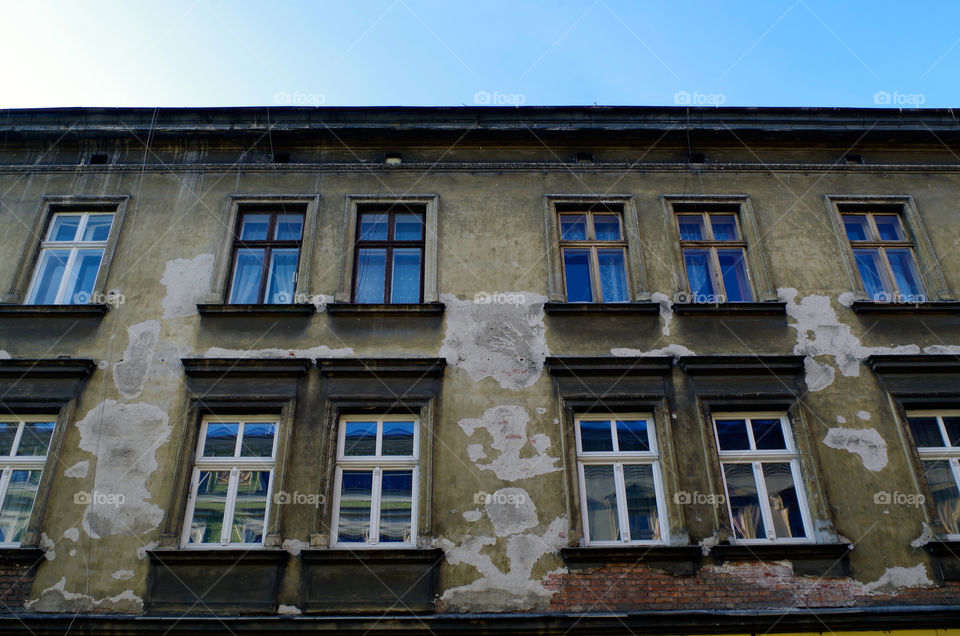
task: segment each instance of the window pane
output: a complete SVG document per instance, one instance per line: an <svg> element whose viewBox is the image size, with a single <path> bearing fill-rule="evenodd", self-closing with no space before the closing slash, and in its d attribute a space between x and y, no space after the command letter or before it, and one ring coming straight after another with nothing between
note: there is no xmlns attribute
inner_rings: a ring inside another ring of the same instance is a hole
<svg viewBox="0 0 960 636"><path fill-rule="evenodd" d="M245 214L242 218L240 237L241 240L266 240L268 237L268 231L270 218L271 214Z"/></svg>
<svg viewBox="0 0 960 636"><path fill-rule="evenodd" d="M43 250L38 266L38 273L33 292L29 302L33 304L54 304L56 299L70 253L70 250Z"/></svg>
<svg viewBox="0 0 960 636"><path fill-rule="evenodd" d="M241 443L240 455L244 457L272 457L275 432L275 425L269 422L259 423L247 422L244 426L244 430L243 439Z"/></svg>
<svg viewBox="0 0 960 636"><path fill-rule="evenodd" d="M291 304L294 299L295 279L299 254L299 249L274 249L271 254L271 263L265 302L277 304Z"/></svg>
<svg viewBox="0 0 960 636"><path fill-rule="evenodd" d="M778 419L753 419L751 420L756 448L762 450L784 450L787 448L783 433L782 422Z"/></svg>
<svg viewBox="0 0 960 636"><path fill-rule="evenodd" d="M719 446L721 451L734 450L750 450L748 433L747 433L745 420L741 419L731 420L718 420L716 422L716 429Z"/></svg>
<svg viewBox="0 0 960 636"><path fill-rule="evenodd" d="M581 441L581 448L582 452L609 452L613 451L613 446L609 421L580 421L579 425Z"/></svg>
<svg viewBox="0 0 960 636"><path fill-rule="evenodd" d="M406 422L386 421L383 422L382 445L381 454L387 456L412 456L414 443L414 422L410 421Z"/></svg>
<svg viewBox="0 0 960 636"><path fill-rule="evenodd" d="M960 416L944 416L942 419L951 445L960 447Z"/></svg>
<svg viewBox="0 0 960 636"><path fill-rule="evenodd" d="M656 540L660 539L656 492L654 482L652 465L623 465L627 509L631 540Z"/></svg>
<svg viewBox="0 0 960 636"><path fill-rule="evenodd" d="M366 542L369 538L372 489L372 471L343 471L342 476L338 530L338 541L345 542Z"/></svg>
<svg viewBox="0 0 960 636"><path fill-rule="evenodd" d="M597 250L602 297L602 302L626 302L630 299L628 295L624 251L619 250Z"/></svg>
<svg viewBox="0 0 960 636"><path fill-rule="evenodd" d="M866 215L854 215L846 214L842 217L848 240L854 241L862 241L871 239L871 232Z"/></svg>
<svg viewBox="0 0 960 636"><path fill-rule="evenodd" d="M303 220L303 215L299 214L281 214L277 216L277 222L275 232L275 240L298 240L302 238Z"/></svg>
<svg viewBox="0 0 960 636"><path fill-rule="evenodd" d="M732 513L731 522L736 538L747 539L767 538L763 528L762 517L753 470L751 464L723 464L728 499Z"/></svg>
<svg viewBox="0 0 960 636"><path fill-rule="evenodd" d="M787 537L800 538L805 536L802 517L790 464L786 463L764 463L762 467L771 513L773 528L777 538L783 538Z"/></svg>
<svg viewBox="0 0 960 636"><path fill-rule="evenodd" d="M754 297L748 280L745 256L742 250L718 250L717 253L723 281L726 299L729 302L752 302Z"/></svg>
<svg viewBox="0 0 960 636"><path fill-rule="evenodd" d="M561 240L586 240L587 236L586 225L586 215L580 214L564 214L560 216L561 236Z"/></svg>
<svg viewBox="0 0 960 636"><path fill-rule="evenodd" d="M52 241L74 241L80 225L81 215L77 214L70 215L64 214L56 214L53 219L47 240Z"/></svg>
<svg viewBox="0 0 960 636"><path fill-rule="evenodd" d="M67 273L70 277L63 304L85 304L89 303L99 268L102 256L102 250L78 250L72 272Z"/></svg>
<svg viewBox="0 0 960 636"><path fill-rule="evenodd" d="M266 516L267 496L269 487L270 471L240 471L230 541L232 543L262 543Z"/></svg>
<svg viewBox="0 0 960 636"><path fill-rule="evenodd" d="M936 417L910 417L908 419L915 442L916 446L920 448L927 447L943 447L945 445Z"/></svg>
<svg viewBox="0 0 960 636"><path fill-rule="evenodd" d="M904 240L904 236L899 216L895 215L876 215L874 219L881 240L896 240L894 241Z"/></svg>
<svg viewBox="0 0 960 636"><path fill-rule="evenodd" d="M393 265L391 287L391 303L420 303L420 274L421 268L419 248L394 248L393 253Z"/></svg>
<svg viewBox="0 0 960 636"><path fill-rule="evenodd" d="M590 261L589 250L577 249L565 249L563 252L567 302L593 302L591 287L589 259Z"/></svg>
<svg viewBox="0 0 960 636"><path fill-rule="evenodd" d="M189 543L220 543L223 524L223 519L229 486L230 471L201 471L199 475L198 487L190 533Z"/></svg>
<svg viewBox="0 0 960 636"><path fill-rule="evenodd" d="M939 516L948 533L952 535L960 535L960 495L948 461L924 461L923 465L929 487L933 498L933 502Z"/></svg>
<svg viewBox="0 0 960 636"><path fill-rule="evenodd" d="M710 257L709 250L684 250L683 252L690 290L695 302L709 302L715 298L714 282L710 270Z"/></svg>
<svg viewBox="0 0 960 636"><path fill-rule="evenodd" d="M92 214L88 217L87 224L82 239L84 241L106 241L109 237L110 230L112 225L113 218L113 214Z"/></svg>
<svg viewBox="0 0 960 636"><path fill-rule="evenodd" d="M383 303L384 295L386 253L385 249L379 248L373 249L366 248L358 250L357 276L355 302L360 303Z"/></svg>
<svg viewBox="0 0 960 636"><path fill-rule="evenodd" d="M887 249L886 253L896 284L897 291L903 296L909 296L908 301L922 302L923 287L916 266L912 251L908 249Z"/></svg>
<svg viewBox="0 0 960 636"><path fill-rule="evenodd" d="M380 512L380 542L411 542L412 500L412 471L386 471L382 472Z"/></svg>
<svg viewBox="0 0 960 636"><path fill-rule="evenodd" d="M702 215L678 215L678 221L681 240L704 240L705 234L704 221Z"/></svg>
<svg viewBox="0 0 960 636"><path fill-rule="evenodd" d="M394 227L395 240L422 240L422 215L413 213L397 213L395 216L395 229Z"/></svg>
<svg viewBox="0 0 960 636"><path fill-rule="evenodd" d="M234 457L236 450L236 442L239 430L239 423L208 423L206 436L203 453L203 457Z"/></svg>
<svg viewBox="0 0 960 636"><path fill-rule="evenodd" d="M593 214L593 220L596 240L622 240L619 215L610 214Z"/></svg>
<svg viewBox="0 0 960 636"><path fill-rule="evenodd" d="M710 215L710 219L714 240L721 241L734 241L740 239L737 230L736 217L732 215Z"/></svg>
<svg viewBox="0 0 960 636"><path fill-rule="evenodd" d="M387 240L388 236L388 229L389 215L385 213L362 213L360 227L360 240Z"/></svg>
<svg viewBox="0 0 960 636"><path fill-rule="evenodd" d="M878 250L872 250L859 249L854 251L856 263L867 295L874 300L882 299L890 289L886 274L880 261Z"/></svg>
<svg viewBox="0 0 960 636"><path fill-rule="evenodd" d="M377 422L365 422L351 421L344 423L345 430L344 437L344 449L343 454L346 456L371 456L376 455L376 446Z"/></svg>
<svg viewBox="0 0 960 636"><path fill-rule="evenodd" d="M0 455L10 455L11 453L16 434L19 427L19 422L0 422Z"/></svg>
<svg viewBox="0 0 960 636"><path fill-rule="evenodd" d="M33 505L37 492L42 472L41 470L14 470L11 474L10 482L0 510L0 541L12 543L20 542L29 520Z"/></svg>
<svg viewBox="0 0 960 636"><path fill-rule="evenodd" d="M17 456L46 456L55 426L55 422L26 422L24 428L16 453Z"/></svg>
<svg viewBox="0 0 960 636"><path fill-rule="evenodd" d="M643 452L650 451L650 446L648 430L648 422L645 420L616 420L616 426L619 450L623 452Z"/></svg>
<svg viewBox="0 0 960 636"><path fill-rule="evenodd" d="M259 290L263 266L264 250L260 249L237 249L234 277L229 302L237 304L253 304L259 302Z"/></svg>
<svg viewBox="0 0 960 636"><path fill-rule="evenodd" d="M586 505L590 537L590 541L613 541L619 539L619 527L613 465L588 465L583 467L584 472Z"/></svg>

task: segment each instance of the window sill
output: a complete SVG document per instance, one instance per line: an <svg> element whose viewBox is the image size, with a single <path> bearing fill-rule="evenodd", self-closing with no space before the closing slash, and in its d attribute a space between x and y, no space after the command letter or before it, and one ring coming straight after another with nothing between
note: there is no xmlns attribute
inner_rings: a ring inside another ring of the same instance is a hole
<svg viewBox="0 0 960 636"><path fill-rule="evenodd" d="M602 567L608 565L639 563L677 575L693 575L700 569L702 554L700 546L634 545L618 546L568 547L560 549L565 564L572 569L581 569Z"/></svg>
<svg viewBox="0 0 960 636"><path fill-rule="evenodd" d="M279 317L286 315L309 316L315 312L315 306L311 304L197 304L198 313L202 316L230 316L247 317L256 316Z"/></svg>
<svg viewBox="0 0 960 636"><path fill-rule="evenodd" d="M860 314L901 314L960 313L960 301L939 301L916 303L888 303L865 300L857 300L850 306L854 312Z"/></svg>
<svg viewBox="0 0 960 636"><path fill-rule="evenodd" d="M0 304L0 317L6 316L24 318L98 318L104 316L108 309L108 304L64 305L24 305Z"/></svg>
<svg viewBox="0 0 960 636"><path fill-rule="evenodd" d="M791 561L795 574L834 577L844 577L849 575L849 553L853 548L848 544L842 543L838 544L786 543L769 542L763 543L716 545L711 550L711 556L719 562L728 561Z"/></svg>
<svg viewBox="0 0 960 636"><path fill-rule="evenodd" d="M719 303L675 303L672 310L679 315L774 315L786 315L786 302L776 301L772 302L741 302Z"/></svg>
<svg viewBox="0 0 960 636"><path fill-rule="evenodd" d="M658 316L660 311L660 303L650 302L616 303L584 303L546 302L544 306L544 312L549 315L573 315L577 316L590 315L645 315Z"/></svg>
<svg viewBox="0 0 960 636"><path fill-rule="evenodd" d="M935 541L927 543L924 547L932 555L935 566L938 571L942 580L947 581L960 581L960 541L956 540L949 540L945 541Z"/></svg>
<svg viewBox="0 0 960 636"><path fill-rule="evenodd" d="M431 303L377 304L357 303L328 303L326 312L335 316L363 316L367 315L374 316L396 315L419 316L438 316L443 314L445 307L441 302Z"/></svg>

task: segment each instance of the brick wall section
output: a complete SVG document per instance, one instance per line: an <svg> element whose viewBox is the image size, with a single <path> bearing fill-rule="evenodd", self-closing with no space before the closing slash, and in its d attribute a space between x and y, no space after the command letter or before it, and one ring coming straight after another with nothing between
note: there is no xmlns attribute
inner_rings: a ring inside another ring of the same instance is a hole
<svg viewBox="0 0 960 636"><path fill-rule="evenodd" d="M0 614L18 613L25 611L24 603L28 600L36 570L35 565L16 565L7 563L0 565Z"/></svg>

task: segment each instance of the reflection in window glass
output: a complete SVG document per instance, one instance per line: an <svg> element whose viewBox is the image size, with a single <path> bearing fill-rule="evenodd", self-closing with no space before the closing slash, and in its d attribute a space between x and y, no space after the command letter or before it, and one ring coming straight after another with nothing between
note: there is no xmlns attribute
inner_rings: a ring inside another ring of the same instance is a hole
<svg viewBox="0 0 960 636"><path fill-rule="evenodd" d="M0 546L15 547L21 543L27 530L55 427L55 422L38 419L23 419L14 417L0 420Z"/></svg>
<svg viewBox="0 0 960 636"><path fill-rule="evenodd" d="M588 465L583 467L586 493L586 500L590 537L592 541L613 541L619 539L617 499L614 478L614 467L610 465Z"/></svg>
<svg viewBox="0 0 960 636"><path fill-rule="evenodd" d="M948 535L953 539L960 537L960 411L945 411L944 412L908 413L908 421L920 459L936 512Z"/></svg>
<svg viewBox="0 0 960 636"><path fill-rule="evenodd" d="M70 214L58 213L53 215L46 239L41 245L33 280L27 295L27 304L89 304L91 300L104 252L104 243L109 237L114 215L108 213L90 214Z"/></svg>

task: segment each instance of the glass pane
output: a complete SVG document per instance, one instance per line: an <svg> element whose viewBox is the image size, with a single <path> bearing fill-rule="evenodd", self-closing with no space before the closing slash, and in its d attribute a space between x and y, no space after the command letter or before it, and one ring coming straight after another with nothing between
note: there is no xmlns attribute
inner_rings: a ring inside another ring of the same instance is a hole
<svg viewBox="0 0 960 636"><path fill-rule="evenodd" d="M744 419L726 420L719 419L715 421L718 441L720 449L724 451L731 450L750 450L748 434L746 428L746 423Z"/></svg>
<svg viewBox="0 0 960 636"><path fill-rule="evenodd" d="M56 299L70 253L70 250L43 250L38 265L38 274L29 304L54 304Z"/></svg>
<svg viewBox="0 0 960 636"><path fill-rule="evenodd" d="M84 241L106 241L109 237L110 230L112 225L113 218L113 214L92 214L88 216L87 224L82 239Z"/></svg>
<svg viewBox="0 0 960 636"><path fill-rule="evenodd" d="M391 303L420 303L420 274L421 268L419 248L394 248L393 253L393 265L391 287Z"/></svg>
<svg viewBox="0 0 960 636"><path fill-rule="evenodd" d="M380 521L380 542L411 542L412 514L412 470L404 471L383 471L381 484Z"/></svg>
<svg viewBox="0 0 960 636"><path fill-rule="evenodd" d="M752 290L748 280L745 256L742 250L717 250L718 260L720 267L727 302L753 302Z"/></svg>
<svg viewBox="0 0 960 636"><path fill-rule="evenodd" d="M406 422L386 421L383 422L382 445L381 454L387 456L412 456L414 444L414 422L410 421Z"/></svg>
<svg viewBox="0 0 960 636"><path fill-rule="evenodd" d="M560 216L561 236L561 240L586 240L587 236L586 225L586 215L582 214L564 214Z"/></svg>
<svg viewBox="0 0 960 636"><path fill-rule="evenodd" d="M773 528L777 538L784 538L788 537L801 538L805 536L802 515L799 504L790 463L764 463L762 467L770 508Z"/></svg>
<svg viewBox="0 0 960 636"><path fill-rule="evenodd" d="M67 273L70 277L63 304L85 304L89 303L98 272L102 256L102 250L78 250L72 272Z"/></svg>
<svg viewBox="0 0 960 636"><path fill-rule="evenodd" d="M787 448L783 433L783 427L780 419L753 419L751 420L756 448L762 450L784 450Z"/></svg>
<svg viewBox="0 0 960 636"><path fill-rule="evenodd" d="M240 235L240 240L266 240L268 236L269 223L271 214L247 214L243 215L242 219Z"/></svg>
<svg viewBox="0 0 960 636"><path fill-rule="evenodd" d="M926 299L922 297L924 291L912 252L908 249L887 249L886 254L896 283L896 287L905 302L922 302Z"/></svg>
<svg viewBox="0 0 960 636"><path fill-rule="evenodd" d="M945 444L936 417L910 417L908 419L916 446L920 448L927 447L943 447Z"/></svg>
<svg viewBox="0 0 960 636"><path fill-rule="evenodd" d="M37 492L42 472L41 470L14 470L11 474L10 482L0 510L0 541L10 543L19 543L26 528Z"/></svg>
<svg viewBox="0 0 960 636"><path fill-rule="evenodd" d="M203 457L234 457L236 450L236 442L239 431L239 423L208 423L206 436L203 453Z"/></svg>
<svg viewBox="0 0 960 636"><path fill-rule="evenodd" d="M81 218L79 214L72 215L60 214L56 214L53 219L47 241L75 241Z"/></svg>
<svg viewBox="0 0 960 636"><path fill-rule="evenodd" d="M656 540L660 539L656 492L653 475L652 465L623 465L627 509L631 540Z"/></svg>
<svg viewBox="0 0 960 636"><path fill-rule="evenodd" d="M580 421L579 426L582 452L613 452L613 447L610 424L610 421Z"/></svg>
<svg viewBox="0 0 960 636"><path fill-rule="evenodd" d="M766 538L753 470L751 464L723 464L727 496L732 513L731 524L737 538L742 539L749 539Z"/></svg>
<svg viewBox="0 0 960 636"><path fill-rule="evenodd" d="M859 241L869 240L872 234L869 225L866 215L856 215L846 214L842 217L848 240Z"/></svg>
<svg viewBox="0 0 960 636"><path fill-rule="evenodd" d="M19 422L7 422L0 422L0 455L10 455L11 453L16 434L19 427Z"/></svg>
<svg viewBox="0 0 960 636"><path fill-rule="evenodd" d="M934 505L940 518L948 533L952 535L960 535L960 495L950 465L948 461L924 461L923 465L928 484L930 488Z"/></svg>
<svg viewBox="0 0 960 636"><path fill-rule="evenodd" d="M259 290L263 266L264 250L260 249L238 249L236 257L235 270L229 303L238 304L253 304L259 302Z"/></svg>
<svg viewBox="0 0 960 636"><path fill-rule="evenodd" d="M344 456L371 456L376 455L376 446L377 422L367 422L352 421L344 423L345 430L344 437Z"/></svg>
<svg viewBox="0 0 960 636"><path fill-rule="evenodd" d="M619 215L610 214L593 214L593 220L596 240L622 240Z"/></svg>
<svg viewBox="0 0 960 636"><path fill-rule="evenodd" d="M303 214L278 214L275 232L275 240L298 240L302 238L303 220Z"/></svg>
<svg viewBox="0 0 960 636"><path fill-rule="evenodd" d="M678 215L678 221L681 240L704 240L705 234L704 221L702 215Z"/></svg>
<svg viewBox="0 0 960 636"><path fill-rule="evenodd" d="M267 496L269 487L270 471L240 471L230 541L232 543L262 543L266 518Z"/></svg>
<svg viewBox="0 0 960 636"><path fill-rule="evenodd" d="M598 250L598 259L602 298L602 302L627 302L629 299L628 295L625 262L625 256L623 250Z"/></svg>
<svg viewBox="0 0 960 636"><path fill-rule="evenodd" d="M567 302L592 302L593 298L591 288L589 258L590 260L589 250L579 249L565 249L563 252Z"/></svg>
<svg viewBox="0 0 960 636"><path fill-rule="evenodd" d="M854 251L856 263L867 295L874 300L883 300L890 288L886 274L881 263L878 250L870 249L859 249Z"/></svg>
<svg viewBox="0 0 960 636"><path fill-rule="evenodd" d="M645 420L616 420L616 426L619 450L623 452L641 452L650 451L650 446L648 430L648 422Z"/></svg>
<svg viewBox="0 0 960 636"><path fill-rule="evenodd" d="M960 446L960 416L946 416L942 418L947 434L949 441L952 446Z"/></svg>
<svg viewBox="0 0 960 636"><path fill-rule="evenodd" d="M246 422L244 426L244 430L243 439L241 443L240 456L247 457L273 457L273 452L275 429L275 424L267 422L259 423Z"/></svg>
<svg viewBox="0 0 960 636"><path fill-rule="evenodd" d="M360 236L359 240L387 240L388 236L388 229L389 215L385 213L361 213Z"/></svg>
<svg viewBox="0 0 960 636"><path fill-rule="evenodd" d="M422 215L413 213L397 213L395 216L395 229L394 227L395 240L422 240Z"/></svg>
<svg viewBox="0 0 960 636"><path fill-rule="evenodd" d="M191 524L189 543L220 543L223 524L223 519L229 486L230 471L200 471L193 517Z"/></svg>
<svg viewBox="0 0 960 636"><path fill-rule="evenodd" d="M735 241L739 239L737 228L736 217L733 215L710 215L710 219L714 240L721 241Z"/></svg>
<svg viewBox="0 0 960 636"><path fill-rule="evenodd" d="M295 279L299 254L299 249L274 249L271 254L271 260L267 291L265 302L277 304L292 304L294 299Z"/></svg>
<svg viewBox="0 0 960 636"><path fill-rule="evenodd" d="M46 456L55 426L55 422L26 422L16 453L17 456Z"/></svg>
<svg viewBox="0 0 960 636"><path fill-rule="evenodd" d="M384 299L385 267L386 263L386 250L381 248L372 249L368 248L358 249L357 279L356 284L355 303L383 303Z"/></svg>
<svg viewBox="0 0 960 636"><path fill-rule="evenodd" d="M683 252L690 290L694 302L712 302L715 298L714 282L710 270L710 255L709 250L684 250Z"/></svg>
<svg viewBox="0 0 960 636"><path fill-rule="evenodd" d="M895 215L875 215L874 220L881 240L896 240L894 241L904 240L904 236L899 216Z"/></svg>
<svg viewBox="0 0 960 636"><path fill-rule="evenodd" d="M619 539L619 526L613 465L589 465L583 467L584 472L586 505L590 537L590 541L613 541Z"/></svg>
<svg viewBox="0 0 960 636"><path fill-rule="evenodd" d="M340 498L338 541L345 542L366 542L369 538L372 489L372 471L343 471L342 476L342 484Z"/></svg>

